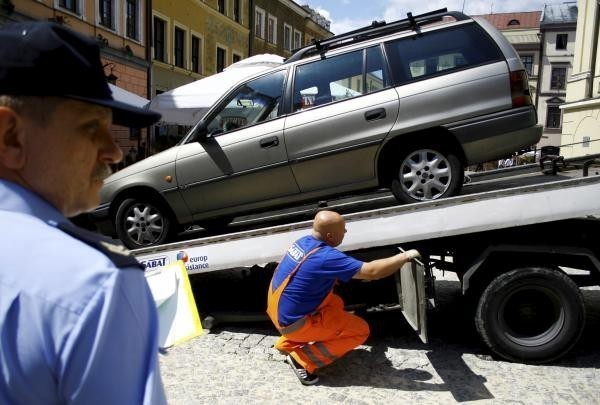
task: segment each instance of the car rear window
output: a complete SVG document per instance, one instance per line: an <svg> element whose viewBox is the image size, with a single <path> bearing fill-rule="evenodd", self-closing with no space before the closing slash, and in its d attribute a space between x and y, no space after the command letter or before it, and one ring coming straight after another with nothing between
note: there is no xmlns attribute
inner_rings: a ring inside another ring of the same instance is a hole
<svg viewBox="0 0 600 405"><path fill-rule="evenodd" d="M396 85L479 65L496 62L503 59L501 52L492 39L478 26L472 23L448 29L444 29L410 37L392 41L386 43L386 50L390 61L393 79Z"/></svg>

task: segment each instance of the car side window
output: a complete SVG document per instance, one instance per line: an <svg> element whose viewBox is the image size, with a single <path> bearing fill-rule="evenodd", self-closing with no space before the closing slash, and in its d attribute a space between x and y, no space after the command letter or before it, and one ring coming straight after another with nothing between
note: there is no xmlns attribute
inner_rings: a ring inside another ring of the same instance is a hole
<svg viewBox="0 0 600 405"><path fill-rule="evenodd" d="M296 70L294 82L294 95L293 110L297 111L332 102L348 99L383 89L389 85L383 64L383 57L379 46L375 46L365 50L361 50L316 61L298 66Z"/></svg>
<svg viewBox="0 0 600 405"><path fill-rule="evenodd" d="M280 113L279 107L283 93L283 85L285 78L286 70L281 70L250 81L246 83L239 88L230 96L225 104L208 119L207 126L208 134L215 136L219 134L224 133L278 117Z"/></svg>
<svg viewBox="0 0 600 405"><path fill-rule="evenodd" d="M491 38L481 29L474 24L466 24L455 28L440 30L392 41L386 43L386 50L389 57L393 75L397 85L404 83L461 69L467 67L472 67L502 60L502 56L498 48Z"/></svg>

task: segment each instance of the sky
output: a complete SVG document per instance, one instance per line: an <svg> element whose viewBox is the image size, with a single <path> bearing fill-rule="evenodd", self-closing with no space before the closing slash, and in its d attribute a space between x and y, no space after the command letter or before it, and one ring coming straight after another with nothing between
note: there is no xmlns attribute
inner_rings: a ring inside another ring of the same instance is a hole
<svg viewBox="0 0 600 405"><path fill-rule="evenodd" d="M468 14L487 14L491 13L533 11L543 10L544 4L559 4L567 1L539 0L295 0L302 5L307 4L318 11L325 17L331 21L331 30L334 34L338 34L369 25L375 20L384 20L388 22L405 18L408 11L414 15L446 7L449 10L462 11Z"/></svg>

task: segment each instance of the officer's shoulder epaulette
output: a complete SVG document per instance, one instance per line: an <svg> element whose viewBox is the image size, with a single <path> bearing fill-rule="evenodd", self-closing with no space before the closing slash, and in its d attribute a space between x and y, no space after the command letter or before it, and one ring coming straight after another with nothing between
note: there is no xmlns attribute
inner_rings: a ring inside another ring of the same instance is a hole
<svg viewBox="0 0 600 405"><path fill-rule="evenodd" d="M126 247L119 242L99 234L79 227L70 223L51 223L50 224L73 237L85 243L104 254L114 263L116 267L123 268L137 268L144 271L144 266L140 264Z"/></svg>

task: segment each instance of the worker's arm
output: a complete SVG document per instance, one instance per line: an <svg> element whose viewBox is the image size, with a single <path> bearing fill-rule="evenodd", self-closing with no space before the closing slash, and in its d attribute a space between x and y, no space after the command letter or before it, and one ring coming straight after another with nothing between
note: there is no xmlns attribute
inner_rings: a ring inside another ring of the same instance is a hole
<svg viewBox="0 0 600 405"><path fill-rule="evenodd" d="M364 263L359 271L353 278L367 280L377 280L389 276L397 271L407 262L415 258L419 258L420 256L419 252L415 249L403 252L387 258L379 259Z"/></svg>

